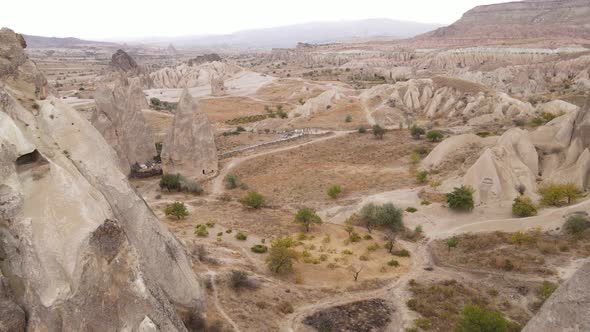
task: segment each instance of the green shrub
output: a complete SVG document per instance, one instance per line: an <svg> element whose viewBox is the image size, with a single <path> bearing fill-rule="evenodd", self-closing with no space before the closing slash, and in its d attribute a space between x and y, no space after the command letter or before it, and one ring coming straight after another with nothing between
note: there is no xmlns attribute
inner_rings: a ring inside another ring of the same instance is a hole
<svg viewBox="0 0 590 332"><path fill-rule="evenodd" d="M427 206L431 204L431 202L426 200L422 200L420 204L423 206Z"/></svg>
<svg viewBox="0 0 590 332"><path fill-rule="evenodd" d="M327 193L330 198L335 199L338 197L342 190L341 189L340 185L333 185L328 189Z"/></svg>
<svg viewBox="0 0 590 332"><path fill-rule="evenodd" d="M357 233L353 231L349 236L349 241L353 243L358 242L362 240L362 237Z"/></svg>
<svg viewBox="0 0 590 332"><path fill-rule="evenodd" d="M271 241L271 246L269 250L269 255L267 258L267 263L270 270L275 273L278 273L292 270L293 261L297 260L299 256L297 252L291 248L295 246L295 242L290 237L286 236L277 238Z"/></svg>
<svg viewBox="0 0 590 332"><path fill-rule="evenodd" d="M540 187L538 191L541 196L541 204L548 206L561 206L566 204L568 205L573 203L582 196L582 191L573 183L557 184L553 184L549 183L551 184L546 184Z"/></svg>
<svg viewBox="0 0 590 332"><path fill-rule="evenodd" d="M391 260L386 264L389 266L393 267L397 267L399 266L399 262L396 260Z"/></svg>
<svg viewBox="0 0 590 332"><path fill-rule="evenodd" d="M321 218L317 215L315 210L307 208L301 208L297 213L294 219L295 223L301 224L306 232L309 232L311 225L316 224L318 225L323 224Z"/></svg>
<svg viewBox="0 0 590 332"><path fill-rule="evenodd" d="M417 212L417 209L413 207L407 207L405 211L410 213L414 213Z"/></svg>
<svg viewBox="0 0 590 332"><path fill-rule="evenodd" d="M193 193L191 194L199 195L203 193L203 190L201 186L195 181L182 176L180 176L180 187L179 191Z"/></svg>
<svg viewBox="0 0 590 332"><path fill-rule="evenodd" d="M250 192L247 194L239 200L240 203L245 206L251 208L258 209L262 207L266 202L266 198L262 195L256 192Z"/></svg>
<svg viewBox="0 0 590 332"><path fill-rule="evenodd" d="M414 322L416 326L426 331L431 329L432 325L431 321L427 318L419 318L414 320Z"/></svg>
<svg viewBox="0 0 590 332"><path fill-rule="evenodd" d="M422 128L415 125L413 125L410 129L410 135L416 139L420 138L421 136L425 134L425 130Z"/></svg>
<svg viewBox="0 0 590 332"><path fill-rule="evenodd" d="M574 236L579 236L590 227L588 220L585 216L579 215L573 215L569 217L564 225L564 228L567 233Z"/></svg>
<svg viewBox="0 0 590 332"><path fill-rule="evenodd" d="M252 245L251 250L252 252L262 254L262 253L266 253L268 251L268 247L266 245L258 244L257 244L253 246Z"/></svg>
<svg viewBox="0 0 590 332"><path fill-rule="evenodd" d="M429 151L428 147L420 145L420 146L415 147L413 151L420 155L420 156L424 156L428 154L429 152Z"/></svg>
<svg viewBox="0 0 590 332"><path fill-rule="evenodd" d="M376 124L376 125L373 126L372 129L374 136L379 139L382 139L385 133L385 129L380 126Z"/></svg>
<svg viewBox="0 0 590 332"><path fill-rule="evenodd" d="M429 141L433 142L437 142L441 140L444 136L443 133L437 130L432 130L426 133L426 137Z"/></svg>
<svg viewBox="0 0 590 332"><path fill-rule="evenodd" d="M367 131L368 130L364 127L362 126L358 128L358 133L361 134L365 134Z"/></svg>
<svg viewBox="0 0 590 332"><path fill-rule="evenodd" d="M168 216L174 216L178 218L176 219L180 219L185 217L189 215L188 211L185 204L181 202L174 202L166 207L165 210L165 215Z"/></svg>
<svg viewBox="0 0 590 332"><path fill-rule="evenodd" d="M416 176L416 181L417 179L418 183L423 184L427 182L429 173L425 170L421 170L423 171L418 172Z"/></svg>
<svg viewBox="0 0 590 332"><path fill-rule="evenodd" d="M351 115L347 115L345 118L345 122L348 123L352 122L352 117Z"/></svg>
<svg viewBox="0 0 590 332"><path fill-rule="evenodd" d="M472 332L476 331L481 332L507 332L507 322L504 318L501 313L483 308L477 305L466 305L463 309L461 317L456 326L455 332Z"/></svg>
<svg viewBox="0 0 590 332"><path fill-rule="evenodd" d="M398 250L392 251L392 253L394 256L403 257L410 257L410 253L409 251L405 249L400 249L402 250Z"/></svg>
<svg viewBox="0 0 590 332"><path fill-rule="evenodd" d="M452 248L456 248L459 242L459 239L456 237L452 237L448 239L447 239L445 243L446 243L449 253Z"/></svg>
<svg viewBox="0 0 590 332"><path fill-rule="evenodd" d="M237 176L233 174L228 174L224 179L225 188L228 189L234 189L238 187L239 183Z"/></svg>
<svg viewBox="0 0 590 332"><path fill-rule="evenodd" d="M537 210L532 201L529 197L525 196L518 196L514 201L512 207L512 212L513 216L518 217L528 217L533 216L537 214Z"/></svg>
<svg viewBox="0 0 590 332"><path fill-rule="evenodd" d="M196 227L194 233L195 234L200 237L206 237L210 234L209 233L206 226L204 225L200 225Z"/></svg>
<svg viewBox="0 0 590 332"><path fill-rule="evenodd" d="M169 191L176 191L180 190L180 174L163 174L161 178L159 184L160 189L165 189Z"/></svg>
<svg viewBox="0 0 590 332"><path fill-rule="evenodd" d="M238 240L243 241L247 240L247 235L244 234L240 232L238 232L237 234L236 232L235 238Z"/></svg>
<svg viewBox="0 0 590 332"><path fill-rule="evenodd" d="M446 194L447 202L450 208L454 210L463 211L470 211L474 209L473 192L474 192L472 188L468 186L462 186L454 188L453 192Z"/></svg>
<svg viewBox="0 0 590 332"><path fill-rule="evenodd" d="M538 288L537 293L543 300L547 300L553 293L558 287L558 285L554 283L547 281L543 281L542 285Z"/></svg>

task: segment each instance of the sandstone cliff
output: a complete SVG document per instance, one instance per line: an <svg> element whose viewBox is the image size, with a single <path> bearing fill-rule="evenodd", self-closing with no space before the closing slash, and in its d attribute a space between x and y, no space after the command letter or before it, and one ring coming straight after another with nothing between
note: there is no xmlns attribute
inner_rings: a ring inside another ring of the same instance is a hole
<svg viewBox="0 0 590 332"><path fill-rule="evenodd" d="M187 331L181 317L198 315L202 310L204 296L201 286L181 245L160 222L119 169L116 154L94 127L74 110L49 94L45 100L35 99L35 81L27 80L39 75L34 63L27 59L15 33L3 28L0 32L0 50L10 49L15 57L0 56L3 69L12 68L0 74L0 255L2 259L0 266L0 326L14 326L17 332L24 325L30 331L106 331L123 330L136 331L148 326L154 326L160 331ZM18 307L27 313L25 322Z"/></svg>

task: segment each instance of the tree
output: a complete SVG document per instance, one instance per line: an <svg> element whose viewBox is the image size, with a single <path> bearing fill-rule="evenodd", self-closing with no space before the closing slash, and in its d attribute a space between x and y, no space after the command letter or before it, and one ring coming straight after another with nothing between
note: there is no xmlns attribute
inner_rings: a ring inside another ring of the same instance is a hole
<svg viewBox="0 0 590 332"><path fill-rule="evenodd" d="M508 324L501 313L483 308L477 305L466 305L463 309L461 317L455 329L455 332L506 332Z"/></svg>
<svg viewBox="0 0 590 332"><path fill-rule="evenodd" d="M582 192L574 183L556 184L549 183L544 185L540 187L538 191L541 196L541 204L549 206L561 206L565 204L570 204L582 196Z"/></svg>
<svg viewBox="0 0 590 332"><path fill-rule="evenodd" d="M387 248L390 254L392 253L394 248L394 244L398 234L395 230L391 229L387 229L385 233L385 235L387 242L385 246L386 250Z"/></svg>
<svg viewBox="0 0 590 332"><path fill-rule="evenodd" d="M416 176L418 183L423 184L427 182L428 176L428 172L425 170L421 170L423 171L418 172Z"/></svg>
<svg viewBox="0 0 590 332"><path fill-rule="evenodd" d="M332 198L332 199L336 199L341 192L342 190L340 185L334 185L330 187L327 192L328 196Z"/></svg>
<svg viewBox="0 0 590 332"><path fill-rule="evenodd" d="M413 125L410 129L411 136L416 139L418 139L423 135L425 134L425 130L422 128L415 125Z"/></svg>
<svg viewBox="0 0 590 332"><path fill-rule="evenodd" d="M426 133L426 137L429 141L433 142L437 142L441 140L444 136L443 133L437 130L431 130Z"/></svg>
<svg viewBox="0 0 590 332"><path fill-rule="evenodd" d="M451 193L446 193L447 202L450 208L454 210L463 211L469 211L473 210L474 206L473 195L473 190L471 187L462 185L461 187L455 187Z"/></svg>
<svg viewBox="0 0 590 332"><path fill-rule="evenodd" d="M353 278L355 282L357 281L359 276L363 269L363 266L355 266L351 265L349 268L353 276Z"/></svg>
<svg viewBox="0 0 590 332"><path fill-rule="evenodd" d="M377 208L377 224L384 226L388 229L395 232L403 230L403 220L402 222L403 211L397 208L391 203L386 203L381 206Z"/></svg>
<svg viewBox="0 0 590 332"><path fill-rule="evenodd" d="M165 207L165 212L166 216L174 216L178 218L176 219L180 219L185 217L189 215L189 214L186 207L184 203L180 202L175 202Z"/></svg>
<svg viewBox="0 0 590 332"><path fill-rule="evenodd" d="M351 218L348 218L345 222L345 231L348 233L349 239L350 237L354 231L354 228L353 223Z"/></svg>
<svg viewBox="0 0 590 332"><path fill-rule="evenodd" d="M301 208L297 213L294 219L294 222L302 225L305 231L305 232L309 232L310 228L311 225L315 224L319 225L323 223L322 222L321 218L317 215L315 210L307 208Z"/></svg>
<svg viewBox="0 0 590 332"><path fill-rule="evenodd" d="M582 197L582 192L574 183L570 182L568 183L562 184L562 188L563 194L567 200L567 204L569 205L575 202L578 198Z"/></svg>
<svg viewBox="0 0 590 332"><path fill-rule="evenodd" d="M376 124L376 125L373 126L372 129L374 136L379 139L382 139L385 133L385 129L380 126Z"/></svg>
<svg viewBox="0 0 590 332"><path fill-rule="evenodd" d="M238 201L244 206L252 208L257 209L261 208L266 202L266 198L262 195L256 192L250 192L243 197Z"/></svg>
<svg viewBox="0 0 590 332"><path fill-rule="evenodd" d="M275 273L278 273L286 271L290 271L292 269L293 261L298 261L298 255L296 251L291 248L296 244L289 236L285 236L283 237L279 237L271 241L271 246L269 250L269 255L267 259L267 263L270 270Z"/></svg>
<svg viewBox="0 0 590 332"><path fill-rule="evenodd" d="M373 203L369 203L362 208L360 212L360 216L362 221L367 229L368 232L371 233L372 229L377 223L377 208Z"/></svg>
<svg viewBox="0 0 590 332"><path fill-rule="evenodd" d="M537 214L537 210L532 201L529 197L525 196L518 196L514 201L512 207L512 214L516 217L526 217L533 216Z"/></svg>
<svg viewBox="0 0 590 332"><path fill-rule="evenodd" d="M456 237L452 237L446 240L446 244L448 248L448 249L449 254L452 248L456 248L459 242L459 239Z"/></svg>

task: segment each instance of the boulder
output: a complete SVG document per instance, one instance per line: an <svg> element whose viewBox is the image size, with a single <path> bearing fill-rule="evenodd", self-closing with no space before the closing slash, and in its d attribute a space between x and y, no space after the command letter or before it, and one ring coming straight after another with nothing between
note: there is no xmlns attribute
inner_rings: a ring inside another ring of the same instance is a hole
<svg viewBox="0 0 590 332"><path fill-rule="evenodd" d="M113 69L125 72L136 71L139 67L136 61L127 53L121 49L119 49L112 55L110 65Z"/></svg>
<svg viewBox="0 0 590 332"><path fill-rule="evenodd" d="M161 154L163 173L179 173L186 176L202 178L214 175L218 170L218 160L217 151L214 138L214 131L205 113L199 110L198 106L194 101L187 89L185 88L180 98L174 118L172 126L169 131L164 142Z"/></svg>

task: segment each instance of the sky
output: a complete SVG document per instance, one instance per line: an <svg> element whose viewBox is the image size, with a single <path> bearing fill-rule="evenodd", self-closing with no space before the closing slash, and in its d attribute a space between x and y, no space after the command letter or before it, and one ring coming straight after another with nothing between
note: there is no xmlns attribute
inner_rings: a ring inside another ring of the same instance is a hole
<svg viewBox="0 0 590 332"><path fill-rule="evenodd" d="M436 23L449 24L459 19L464 12L478 5L509 1L497 0L356 0L294 0L286 1L254 0L142 0L96 0L92 1L68 0L4 0L0 14L0 26L8 27L20 33L52 37L74 37L97 40L119 40L157 36L177 36L223 34L249 29L265 28L309 22L351 20L373 18L387 18L428 23Z"/></svg>

